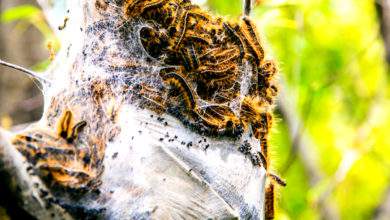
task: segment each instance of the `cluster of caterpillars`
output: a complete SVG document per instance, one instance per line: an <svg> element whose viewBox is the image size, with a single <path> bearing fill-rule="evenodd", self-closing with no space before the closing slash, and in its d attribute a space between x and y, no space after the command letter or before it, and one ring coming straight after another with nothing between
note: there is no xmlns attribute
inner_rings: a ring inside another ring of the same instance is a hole
<svg viewBox="0 0 390 220"><path fill-rule="evenodd" d="M160 72L162 78L171 88L167 95L168 107L176 107L183 103L184 108L169 110L179 116L189 124L199 128L202 133L222 135L237 137L252 124L253 132L257 137L268 133L270 121L263 118L271 118L271 114L267 112L273 104L273 98L277 93L277 87L271 82L277 69L272 61L264 61L264 52L254 25L248 17L244 16L240 24L227 22L220 18L215 18L187 0L147 0L145 1L127 1L125 12L128 17L135 18L140 17L148 21L148 26L141 29L140 34L142 43L149 55L162 61L167 67ZM249 64L252 69L252 76L244 75L243 67ZM242 77L250 77L249 85L242 85Z"/></svg>
<svg viewBox="0 0 390 220"><path fill-rule="evenodd" d="M268 136L272 121L272 106L278 90L273 80L274 76L277 72L275 63L265 59L265 54L254 24L249 17L252 0L245 0L244 12L240 22L230 22L218 17L213 16L203 10L199 6L192 4L190 0L126 0L124 10L128 19L142 19L148 24L140 30L140 38L143 46L149 55L163 64L165 68L160 71L160 75L166 86L165 100L158 96L155 101L166 107L167 111L181 119L184 123L189 124L203 134L208 135L228 136L236 138L240 136L243 131L250 131L256 138L260 140L262 164L267 170L269 165L268 154ZM268 185L266 192L266 218L273 218L274 182L285 185L284 181L269 172L272 181ZM250 79L244 84L244 78ZM150 94L148 98L153 98L153 94ZM249 67L251 71L244 71Z"/></svg>
<svg viewBox="0 0 390 220"><path fill-rule="evenodd" d="M72 109L66 108L64 104L69 102L67 95L71 98L75 97L74 93L53 97L47 112L46 117L48 129L43 129L44 126L38 125L15 136L13 143L17 149L27 160L33 166L29 171L36 175L39 175L48 185L57 187L60 189L76 191L81 193L95 190L100 184L100 176L104 170L103 163L105 152L106 142L116 136L119 132L117 127L112 125L116 122L117 111L116 105L121 103L112 102L114 95L108 86L108 82L98 80L92 82L89 88L85 88L90 96L90 100L84 100L80 103L74 102L71 106ZM81 111L80 105L85 105L89 101L92 106L88 110L93 116L93 121ZM55 133L51 128L56 126ZM77 119L81 118L85 120Z"/></svg>
<svg viewBox="0 0 390 220"><path fill-rule="evenodd" d="M35 168L30 170L33 172L39 171L35 174L41 176L46 182L57 186L80 190L89 190L97 183L101 170L98 165L102 159L98 153L94 152L85 144L81 143L78 139L79 134L86 125L86 121L81 121L77 123L74 122L73 115L70 110L65 110L59 120L56 133L50 131L40 130L34 130L18 135L14 138L13 143L22 154ZM87 143L92 145L97 143ZM73 146L77 143L78 147Z"/></svg>

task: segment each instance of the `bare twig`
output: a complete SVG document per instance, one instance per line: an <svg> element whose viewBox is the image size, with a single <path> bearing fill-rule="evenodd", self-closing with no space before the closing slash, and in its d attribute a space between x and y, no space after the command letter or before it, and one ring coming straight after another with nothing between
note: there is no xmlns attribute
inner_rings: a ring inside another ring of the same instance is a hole
<svg viewBox="0 0 390 220"><path fill-rule="evenodd" d="M38 75L37 73L20 66L19 66L15 64L10 63L0 59L0 65L1 65L14 69L18 70L22 72L44 84L49 84L50 86L50 81Z"/></svg>

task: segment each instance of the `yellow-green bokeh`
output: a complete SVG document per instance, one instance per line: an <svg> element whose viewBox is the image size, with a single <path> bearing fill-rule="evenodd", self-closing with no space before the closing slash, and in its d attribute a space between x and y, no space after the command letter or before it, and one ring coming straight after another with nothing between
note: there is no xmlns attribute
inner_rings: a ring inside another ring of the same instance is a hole
<svg viewBox="0 0 390 220"><path fill-rule="evenodd" d="M384 194L390 183L390 139L387 134L390 134L390 104L387 77L388 73L374 2L370 0L315 0L263 0L254 10L252 18L257 23L266 48L269 55L278 61L282 76L289 88L290 96L296 98L296 114L301 120L303 130L311 140L310 150L315 153L315 160L323 178L319 183L311 185L299 154L283 176L288 181L288 187L279 190L279 205L277 219L319 219L321 214L317 201L329 188L331 193L326 196L326 201L334 206L341 219L370 219L382 201ZM272 137L273 158L274 168L278 171L284 170L290 155L292 143L287 126L281 115L275 114L279 119L274 127ZM208 0L207 5L211 11L226 17L238 19L241 13L241 0Z"/></svg>

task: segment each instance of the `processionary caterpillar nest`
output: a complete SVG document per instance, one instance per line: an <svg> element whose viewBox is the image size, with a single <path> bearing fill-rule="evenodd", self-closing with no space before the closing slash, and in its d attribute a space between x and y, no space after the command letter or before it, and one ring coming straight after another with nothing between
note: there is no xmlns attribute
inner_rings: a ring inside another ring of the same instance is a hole
<svg viewBox="0 0 390 220"><path fill-rule="evenodd" d="M74 216L117 218L174 218L175 211L168 212L163 208L176 209L178 215L191 216L187 205L189 197L176 198L180 193L159 195L159 189L167 192L181 189L179 183L176 189L156 178L168 174L164 171L148 168L156 166L156 155L164 152L198 181L202 182L203 192L208 192L205 204L215 204L208 208L203 207L193 216L220 218L226 217L257 218L264 211L266 218L273 218L274 182L285 185L279 177L269 172L268 137L272 122L272 109L278 89L275 82L276 66L272 60L267 60L255 25L249 16L252 1L246 0L244 14L239 22L233 22L214 16L187 0L120 0L98 1L81 1L86 16L81 27L76 27L73 31L79 29L81 40L70 44L56 61L61 62L61 57L74 58L69 64L65 72L55 71L39 77L45 97L45 109L42 120L15 136L13 143L31 166L27 172L31 175L37 175L43 181L41 198L48 205L58 205ZM259 166L265 169L270 180L267 187L264 208L259 204L261 189L256 192L252 190L261 186L251 183L259 178ZM71 9L65 26L60 31L74 27L71 22L76 22ZM175 201L184 200L182 206L171 206L169 200ZM156 149L154 139L159 141L163 147ZM191 195L198 186L191 185ZM188 184L186 177L181 176L180 180ZM150 138L144 137L145 128ZM241 170L229 166L241 166ZM177 126L175 120L181 122Z"/></svg>

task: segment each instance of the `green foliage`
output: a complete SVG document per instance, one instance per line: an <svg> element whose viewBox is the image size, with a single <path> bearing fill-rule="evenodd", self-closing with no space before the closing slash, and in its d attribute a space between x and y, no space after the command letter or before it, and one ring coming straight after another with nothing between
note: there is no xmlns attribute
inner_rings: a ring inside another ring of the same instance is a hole
<svg viewBox="0 0 390 220"><path fill-rule="evenodd" d="M387 68L373 1L369 0L354 1L322 0L313 1L305 0L263 0L261 5L255 8L253 15L270 56L275 57L279 64L282 76L289 88L291 97L297 98L296 114L304 126L302 130L310 137L313 143L310 147L323 179L319 182L311 185L304 164L299 156L292 155L293 162L282 176L287 180L288 186L280 191L279 209L277 219L318 219L321 215L318 202L325 194L325 201L336 207L341 219L370 219L383 198L390 181L390 139L385 135L390 133L390 115L389 88L387 80ZM280 114L275 116L281 118L273 130L272 145L275 156L272 161L276 170L284 171L293 151L291 150L292 142L286 125ZM238 18L241 13L241 4L239 0L209 0L208 5L211 11L229 17Z"/></svg>
<svg viewBox="0 0 390 220"><path fill-rule="evenodd" d="M233 17L233 18L238 16L242 11L241 8L242 8L242 4L241 1L232 1L212 0L208 0L207 4L209 5L210 10L211 10L216 14L225 16L230 18Z"/></svg>
<svg viewBox="0 0 390 220"><path fill-rule="evenodd" d="M40 9L34 6L30 5L21 5L19 6L11 7L0 14L0 22L4 23L17 22L19 25L19 29L21 26L23 31L28 25L32 25L36 27L45 37L46 38L52 38L52 32L50 28L48 26Z"/></svg>
<svg viewBox="0 0 390 220"><path fill-rule="evenodd" d="M3 22L10 22L20 20L30 20L34 18L36 16L40 14L40 9L36 8L35 6L29 5L20 5L22 6L17 6L9 9L3 12L0 16L0 21Z"/></svg>

